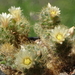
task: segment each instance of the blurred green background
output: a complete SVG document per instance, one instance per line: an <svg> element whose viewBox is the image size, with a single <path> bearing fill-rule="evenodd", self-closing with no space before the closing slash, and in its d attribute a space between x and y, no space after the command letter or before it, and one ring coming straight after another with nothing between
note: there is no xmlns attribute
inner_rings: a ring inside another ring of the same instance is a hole
<svg viewBox="0 0 75 75"><path fill-rule="evenodd" d="M21 9L22 9L24 14L28 20L29 20L32 27L31 26L31 30L29 36L30 37L35 37L36 35L33 30L33 27L35 23L36 22L38 17L37 16L38 12L41 11L42 7L47 6L48 2L52 3L51 4L51 5L59 7L61 11L61 18L62 24L64 24L70 27L73 26L75 26L75 0L0 0L0 13L4 12L8 12L8 9L12 6L21 7Z"/></svg>

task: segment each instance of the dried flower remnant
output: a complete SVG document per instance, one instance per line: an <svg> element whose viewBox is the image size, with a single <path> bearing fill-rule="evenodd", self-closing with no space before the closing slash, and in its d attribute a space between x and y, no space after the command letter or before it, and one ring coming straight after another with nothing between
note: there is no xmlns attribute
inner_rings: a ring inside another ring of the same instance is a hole
<svg viewBox="0 0 75 75"><path fill-rule="evenodd" d="M6 13L2 13L1 15L0 13L0 19L1 27L7 27L9 25L11 18L12 20L12 15Z"/></svg>
<svg viewBox="0 0 75 75"><path fill-rule="evenodd" d="M68 29L67 30L66 26L62 25L64 26L60 25L58 26L57 26L53 29L51 31L51 33L50 33L53 40L54 41L56 41L58 43L62 44L62 43L65 39L65 38L69 36Z"/></svg>
<svg viewBox="0 0 75 75"><path fill-rule="evenodd" d="M12 44L8 43L3 43L5 44L2 44L0 48L0 52L6 56L10 56L14 55L15 52L16 54L16 50L14 49L16 49Z"/></svg>

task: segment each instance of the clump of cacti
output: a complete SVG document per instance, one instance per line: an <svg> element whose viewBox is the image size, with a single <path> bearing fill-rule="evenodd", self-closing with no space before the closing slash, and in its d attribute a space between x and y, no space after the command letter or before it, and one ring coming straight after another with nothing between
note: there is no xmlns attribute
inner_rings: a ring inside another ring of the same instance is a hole
<svg viewBox="0 0 75 75"><path fill-rule="evenodd" d="M49 56L50 55L48 58L52 60L47 60L47 63L46 64L49 69L52 74L50 75L58 75L59 72L63 70L63 72L65 67L66 69L68 65L69 66L69 70L74 64L75 66L74 62L75 64L75 60L72 60L75 58L73 58L75 54L73 51L75 50L74 47L75 47L74 43L75 45L75 29L74 31L75 27L74 26L70 28L69 29L66 25L62 24L61 25L60 15L60 11L58 7L54 6L52 6L49 2L48 5L42 9L40 13L39 14L39 22L34 25L34 30L37 35L38 35L43 43L47 48L49 52Z"/></svg>
<svg viewBox="0 0 75 75"><path fill-rule="evenodd" d="M20 7L10 7L12 8L8 9L9 13L4 13L0 14L0 64L4 64L6 66L11 68L8 69L10 69L9 71L13 70L18 72L20 72L15 74L19 75L19 73L23 75L23 74L26 75L59 75L60 72L65 71L68 66L70 67L67 69L71 69L75 63L75 44L75 28L74 26L70 28L69 28L63 24L61 24L60 15L60 11L58 7L54 6L52 6L49 2L48 5L42 9L39 13L39 22L35 23L34 27L34 31L37 35L40 38L32 42L28 39L28 35L30 26L30 24L26 18L24 16ZM10 75L12 73L11 71Z"/></svg>
<svg viewBox="0 0 75 75"><path fill-rule="evenodd" d="M8 42L14 44L18 44L22 43L27 40L29 31L30 25L26 18L24 16L20 7L17 7L13 6L7 10L9 11L8 15L7 13L4 13L0 14L0 25L1 23L0 28L0 36L1 34L0 38L0 42L3 43Z"/></svg>

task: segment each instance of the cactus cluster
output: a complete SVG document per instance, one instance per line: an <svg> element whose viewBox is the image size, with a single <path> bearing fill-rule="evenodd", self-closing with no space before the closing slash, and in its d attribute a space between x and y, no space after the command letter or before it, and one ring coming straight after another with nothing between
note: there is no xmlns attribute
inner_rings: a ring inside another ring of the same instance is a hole
<svg viewBox="0 0 75 75"><path fill-rule="evenodd" d="M18 7L12 6L12 7L8 9L9 13L5 13L7 12L0 14L0 36L1 34L0 39L0 43L4 43L8 42L14 44L19 44L24 42L22 41L26 41L25 40L28 36L30 25L28 21L24 16L20 7Z"/></svg>
<svg viewBox="0 0 75 75"><path fill-rule="evenodd" d="M48 5L42 9L39 13L39 21L34 24L34 31L37 35L40 38L32 42L29 42L28 36L30 25L29 21L25 18L20 7L16 7L12 6L12 7L8 9L9 13L4 13L0 14L0 64L4 64L5 66L10 67L13 71L13 69L18 71L22 73L20 75L59 75L59 72L66 71L65 67L66 69L69 65L69 69L71 69L75 64L75 31L75 27L68 28L66 25L62 24L61 25L60 15L60 11L58 7L54 6L52 6L49 2ZM6 75L10 75L12 74L8 74ZM16 74L18 75L20 74Z"/></svg>

